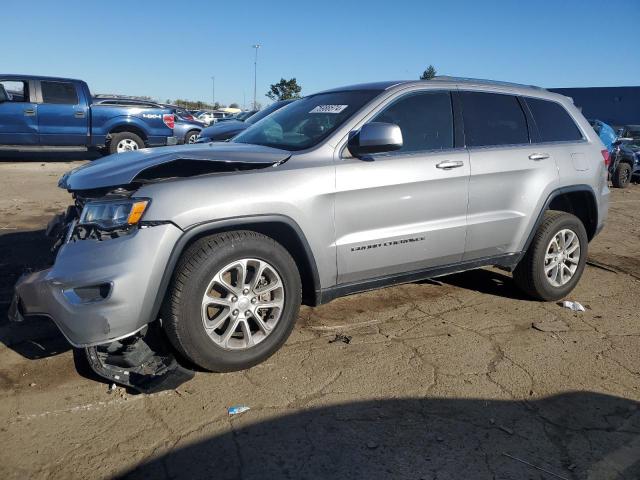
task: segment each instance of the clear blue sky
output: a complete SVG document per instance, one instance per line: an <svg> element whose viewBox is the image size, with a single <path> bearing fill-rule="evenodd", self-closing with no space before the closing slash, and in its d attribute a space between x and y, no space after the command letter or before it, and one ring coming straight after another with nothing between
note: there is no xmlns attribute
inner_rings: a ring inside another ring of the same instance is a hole
<svg viewBox="0 0 640 480"><path fill-rule="evenodd" d="M121 0L99 1L32 0L28 5L17 1L2 11L3 46L0 55L0 72L69 76L85 79L95 92L147 95L157 98L211 99L211 76L216 75L216 99L225 103L251 101L253 94L253 43L261 43L258 64L258 100L267 103L264 95L269 85L282 78L296 77L305 94L340 85L379 80L417 78L428 64L434 64L440 74L496 79L552 87L640 85L640 0L474 1L380 0L356 1L210 1Z"/></svg>

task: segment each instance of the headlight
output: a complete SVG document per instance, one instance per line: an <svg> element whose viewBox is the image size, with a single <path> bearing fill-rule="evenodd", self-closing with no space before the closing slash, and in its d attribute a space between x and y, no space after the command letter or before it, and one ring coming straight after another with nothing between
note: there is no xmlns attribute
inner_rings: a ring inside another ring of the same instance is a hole
<svg viewBox="0 0 640 480"><path fill-rule="evenodd" d="M87 203L84 207L78 223L80 225L95 225L103 229L108 230L125 227L138 224L150 202L150 199L137 199L114 200L96 201Z"/></svg>

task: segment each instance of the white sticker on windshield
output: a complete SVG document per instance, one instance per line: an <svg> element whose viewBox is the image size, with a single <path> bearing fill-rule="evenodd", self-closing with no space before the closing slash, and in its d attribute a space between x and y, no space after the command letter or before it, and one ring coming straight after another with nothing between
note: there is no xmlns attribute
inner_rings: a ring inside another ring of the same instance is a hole
<svg viewBox="0 0 640 480"><path fill-rule="evenodd" d="M308 113L322 113L339 114L349 106L347 105L318 105Z"/></svg>

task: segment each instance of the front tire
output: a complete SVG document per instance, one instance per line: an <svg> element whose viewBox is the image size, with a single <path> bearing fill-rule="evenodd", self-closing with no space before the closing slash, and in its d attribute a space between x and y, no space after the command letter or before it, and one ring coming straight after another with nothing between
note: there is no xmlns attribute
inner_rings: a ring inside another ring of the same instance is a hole
<svg viewBox="0 0 640 480"><path fill-rule="evenodd" d="M631 179L632 174L631 171L631 166L627 163L620 163L617 167L613 173L612 178L612 183L614 187L619 188L625 188L629 186Z"/></svg>
<svg viewBox="0 0 640 480"><path fill-rule="evenodd" d="M565 212L557 211L547 211L526 253L515 269L513 275L516 285L526 294L536 299L546 301L554 301L563 298L573 290L578 282L584 270L587 258L588 240L587 234L583 224L576 216Z"/></svg>
<svg viewBox="0 0 640 480"><path fill-rule="evenodd" d="M282 246L267 236L251 231L239 231L218 234L203 238L192 244L182 256L176 269L161 316L166 333L175 348L198 366L211 371L222 372L246 369L265 360L281 347L291 333L298 315L301 299L301 279L294 260Z"/></svg>
<svg viewBox="0 0 640 480"><path fill-rule="evenodd" d="M187 144L195 144L199 135L199 131L195 130L193 130L188 132L185 136L184 143Z"/></svg>

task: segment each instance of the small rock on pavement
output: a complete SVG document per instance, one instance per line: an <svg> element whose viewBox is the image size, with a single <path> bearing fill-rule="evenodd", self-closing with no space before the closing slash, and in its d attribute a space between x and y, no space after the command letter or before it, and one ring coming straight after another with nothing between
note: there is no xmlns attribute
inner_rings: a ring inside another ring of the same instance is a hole
<svg viewBox="0 0 640 480"><path fill-rule="evenodd" d="M29 386L31 387L35 387L36 385L36 383L30 383Z"/></svg>
<svg viewBox="0 0 640 480"><path fill-rule="evenodd" d="M367 448L371 449L375 449L378 448L378 444L376 442L372 441L368 441L366 444Z"/></svg>
<svg viewBox="0 0 640 480"><path fill-rule="evenodd" d="M544 332L562 332L569 331L569 326L564 322L560 320L550 320L552 321L535 322L532 324L532 328Z"/></svg>

